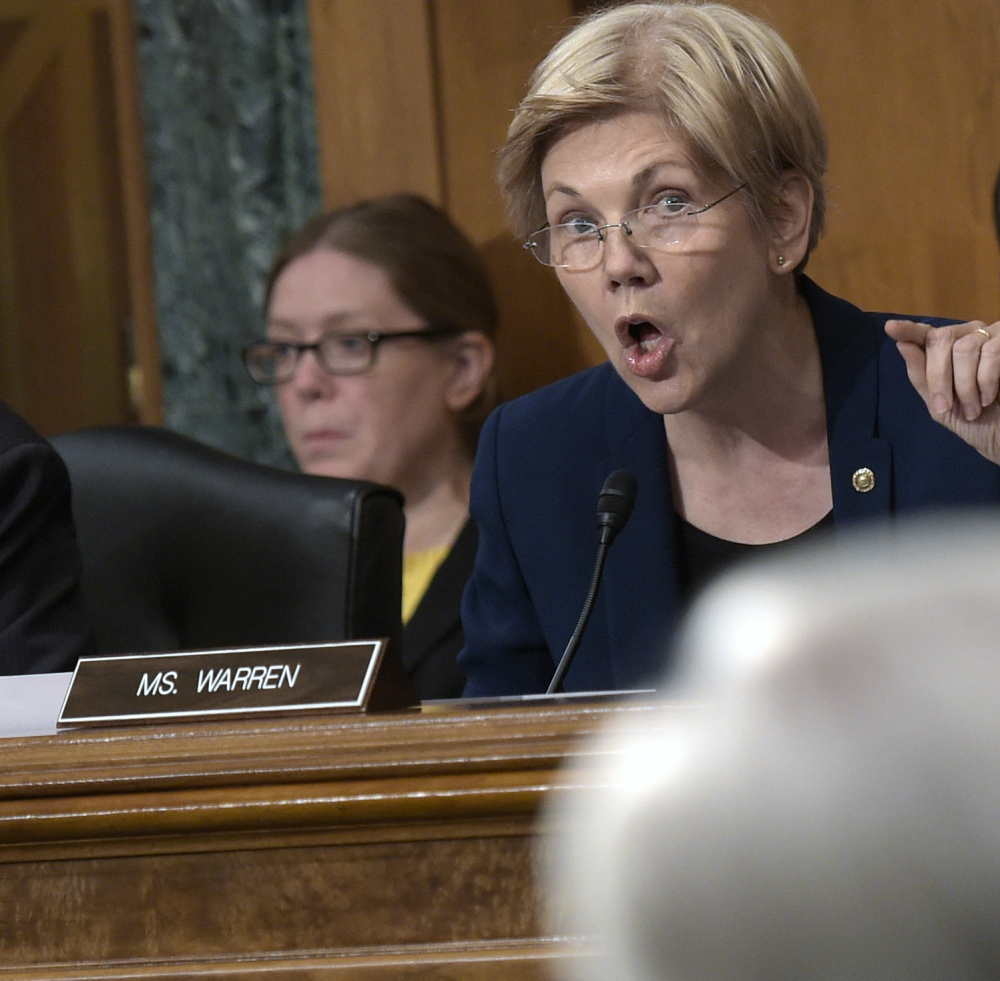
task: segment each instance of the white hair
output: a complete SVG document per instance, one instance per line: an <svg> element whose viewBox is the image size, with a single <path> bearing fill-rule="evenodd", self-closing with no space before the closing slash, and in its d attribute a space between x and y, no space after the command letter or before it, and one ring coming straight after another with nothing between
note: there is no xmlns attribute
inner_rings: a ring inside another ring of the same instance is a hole
<svg viewBox="0 0 1000 981"><path fill-rule="evenodd" d="M685 981L975 981L1000 978L1000 524L993 515L951 523L918 524L731 573L709 591L694 611L679 646L680 669L666 691L672 699L640 733L623 729L604 735L598 754L613 762L590 783L607 789L566 796L554 818L572 833L553 837L550 875L569 910L570 930L601 936L602 955L588 963L586 978Z"/></svg>

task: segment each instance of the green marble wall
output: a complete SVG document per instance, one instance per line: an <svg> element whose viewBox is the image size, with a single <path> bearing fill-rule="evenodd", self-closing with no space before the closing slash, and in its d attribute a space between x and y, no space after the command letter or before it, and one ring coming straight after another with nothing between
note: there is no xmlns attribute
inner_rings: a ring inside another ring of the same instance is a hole
<svg viewBox="0 0 1000 981"><path fill-rule="evenodd" d="M317 147L305 0L133 0L138 32L139 62L150 191L157 310L164 376L164 410L166 426L239 455L262 462L291 465L272 395L252 385L240 362L240 349L261 331L263 278L285 234L320 208Z"/></svg>

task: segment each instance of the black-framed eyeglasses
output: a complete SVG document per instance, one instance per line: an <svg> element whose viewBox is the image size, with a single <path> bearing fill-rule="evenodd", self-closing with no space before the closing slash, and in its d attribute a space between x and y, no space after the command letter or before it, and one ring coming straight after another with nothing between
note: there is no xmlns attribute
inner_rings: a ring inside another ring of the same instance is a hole
<svg viewBox="0 0 1000 981"><path fill-rule="evenodd" d="M431 325L425 328L405 331L369 331L361 333L330 333L315 343L304 344L288 341L260 341L249 344L243 351L243 359L251 378L262 386L280 384L292 380L302 355L307 351L313 352L321 368L330 375L343 376L363 374L374 366L378 346L387 341L406 339L434 340L460 333L453 328L439 325Z"/></svg>
<svg viewBox="0 0 1000 981"><path fill-rule="evenodd" d="M678 202L669 199L636 209L624 214L619 222L600 225L585 217L543 228L532 234L522 247L530 251L540 263L574 272L586 271L596 267L601 261L608 230L618 227L638 247L669 252L684 245L697 227L699 216L728 200L747 185L742 184L711 203L699 207L689 202Z"/></svg>

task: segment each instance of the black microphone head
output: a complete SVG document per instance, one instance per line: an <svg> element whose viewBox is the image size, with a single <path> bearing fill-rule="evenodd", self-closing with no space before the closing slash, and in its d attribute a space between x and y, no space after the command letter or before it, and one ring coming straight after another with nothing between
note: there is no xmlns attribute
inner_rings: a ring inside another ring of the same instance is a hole
<svg viewBox="0 0 1000 981"><path fill-rule="evenodd" d="M609 543L623 529L633 510L637 489L637 481L635 476L627 470L617 470L609 475L605 481L599 497L597 518L600 542Z"/></svg>

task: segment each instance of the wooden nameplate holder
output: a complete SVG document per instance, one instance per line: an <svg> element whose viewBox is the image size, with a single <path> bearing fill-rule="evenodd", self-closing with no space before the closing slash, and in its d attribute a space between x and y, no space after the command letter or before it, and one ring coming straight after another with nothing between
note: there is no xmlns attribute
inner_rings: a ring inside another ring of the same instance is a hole
<svg viewBox="0 0 1000 981"><path fill-rule="evenodd" d="M385 639L333 643L220 649L174 653L136 654L80 658L57 721L59 728L218 719L239 716L270 716L297 713L359 713L407 708L420 703L397 657L388 656Z"/></svg>

